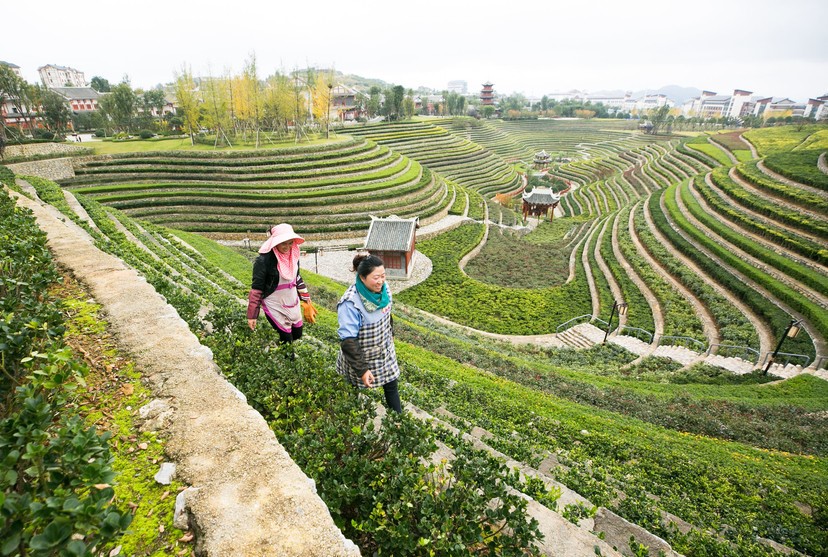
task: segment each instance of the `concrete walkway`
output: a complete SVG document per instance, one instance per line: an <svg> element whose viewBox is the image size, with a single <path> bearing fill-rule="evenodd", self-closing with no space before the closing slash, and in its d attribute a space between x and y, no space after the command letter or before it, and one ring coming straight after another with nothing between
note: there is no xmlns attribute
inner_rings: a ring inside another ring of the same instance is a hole
<svg viewBox="0 0 828 557"><path fill-rule="evenodd" d="M176 312L143 278L116 258L97 249L86 232L58 212L54 207L11 192L19 205L33 211L39 227L47 233L49 247L59 265L85 284L106 312L110 328L116 333L120 346L130 354L159 404L168 407L169 414L160 431L166 442L165 453L177 463L176 477L190 486L185 495L190 527L196 534L196 554L216 556L245 556L275 555L313 557L355 557L361 553L336 527L325 504L316 494L311 481L291 459L261 415L247 404L243 396L222 376L211 355Z"/></svg>

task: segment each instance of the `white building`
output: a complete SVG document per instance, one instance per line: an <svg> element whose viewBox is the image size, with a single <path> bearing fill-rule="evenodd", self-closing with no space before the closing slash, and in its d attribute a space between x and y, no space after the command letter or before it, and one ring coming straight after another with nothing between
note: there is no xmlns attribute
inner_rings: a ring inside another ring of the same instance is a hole
<svg viewBox="0 0 828 557"><path fill-rule="evenodd" d="M68 87L87 87L88 84L85 79L84 73L73 68L49 64L38 68L38 72L42 82L47 88Z"/></svg>
<svg viewBox="0 0 828 557"><path fill-rule="evenodd" d="M4 66L10 68L16 75L22 79L22 75L20 69L20 67L15 64L7 62L0 60L0 66Z"/></svg>
<svg viewBox="0 0 828 557"><path fill-rule="evenodd" d="M453 80L448 82L447 87L448 92L454 92L463 95L467 94L468 90L468 86L467 81L463 80Z"/></svg>

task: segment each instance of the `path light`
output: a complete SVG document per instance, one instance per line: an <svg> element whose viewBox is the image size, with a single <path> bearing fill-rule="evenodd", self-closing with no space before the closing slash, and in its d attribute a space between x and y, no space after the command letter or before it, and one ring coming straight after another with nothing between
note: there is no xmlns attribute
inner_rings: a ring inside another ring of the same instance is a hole
<svg viewBox="0 0 828 557"><path fill-rule="evenodd" d="M329 91L327 99L327 103L326 126L326 139L329 139L330 121L330 107L333 84L328 82L327 86Z"/></svg>
<svg viewBox="0 0 828 557"><path fill-rule="evenodd" d="M627 314L628 304L623 302L619 304L618 302L614 300L609 321L607 324L605 335L603 342L605 344L610 331L613 318L616 311L617 310L619 317L620 322L620 316L623 316Z"/></svg>
<svg viewBox="0 0 828 557"><path fill-rule="evenodd" d="M774 351L769 358L763 373L767 374L773 362L783 343L786 338L796 338L802 327L802 321L792 320L781 338Z"/></svg>

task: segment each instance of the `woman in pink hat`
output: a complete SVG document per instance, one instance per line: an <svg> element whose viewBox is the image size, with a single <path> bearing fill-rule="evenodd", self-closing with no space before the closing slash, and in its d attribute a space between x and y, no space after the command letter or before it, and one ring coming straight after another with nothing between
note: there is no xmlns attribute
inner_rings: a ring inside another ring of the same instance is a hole
<svg viewBox="0 0 828 557"><path fill-rule="evenodd" d="M255 329L260 307L262 308L268 321L277 330L281 343L289 343L302 337L303 323L303 305L311 307L309 291L299 273L299 246L305 240L295 233L291 225L284 223L271 227L270 236L259 249L259 255L254 262L251 289L249 293L247 314L248 324L251 330ZM307 319L312 322L314 316L310 315Z"/></svg>

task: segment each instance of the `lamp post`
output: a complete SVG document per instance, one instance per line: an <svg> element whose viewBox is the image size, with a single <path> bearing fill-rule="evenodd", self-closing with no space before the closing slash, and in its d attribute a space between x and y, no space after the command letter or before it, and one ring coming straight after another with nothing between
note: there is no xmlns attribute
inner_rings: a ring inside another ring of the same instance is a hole
<svg viewBox="0 0 828 557"><path fill-rule="evenodd" d="M329 91L327 99L327 103L326 126L326 139L329 139L330 119L330 106L332 91L332 87L333 87L332 83L328 83L328 89Z"/></svg>
<svg viewBox="0 0 828 557"><path fill-rule="evenodd" d="M620 321L620 316L626 315L628 307L627 303L619 303L614 300L613 305L610 317L607 326L603 343L605 344L607 340L610 331L613 318L617 309Z"/></svg>
<svg viewBox="0 0 828 557"><path fill-rule="evenodd" d="M766 375L782 345L782 344L786 338L795 338L801 329L801 321L792 320L780 339L774 351L770 356L763 372Z"/></svg>

